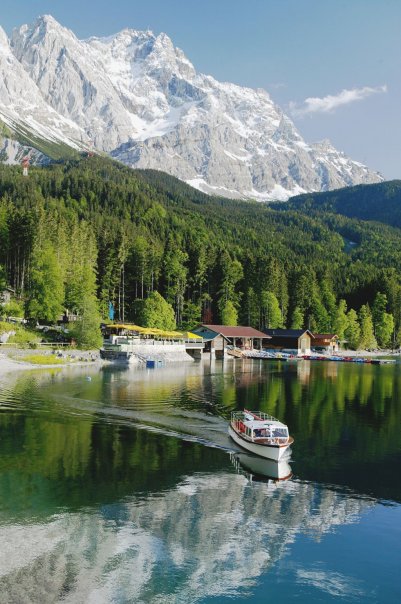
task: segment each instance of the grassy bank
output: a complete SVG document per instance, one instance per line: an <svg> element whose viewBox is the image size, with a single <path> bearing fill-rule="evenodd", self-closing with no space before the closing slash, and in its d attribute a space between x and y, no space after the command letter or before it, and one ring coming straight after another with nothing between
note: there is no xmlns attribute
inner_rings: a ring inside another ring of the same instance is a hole
<svg viewBox="0 0 401 604"><path fill-rule="evenodd" d="M31 364L47 366L48 365L63 365L67 363L71 363L75 360L67 358L59 358L54 355L50 355L32 354L33 355L20 356L16 357L11 356L12 359L17 361Z"/></svg>

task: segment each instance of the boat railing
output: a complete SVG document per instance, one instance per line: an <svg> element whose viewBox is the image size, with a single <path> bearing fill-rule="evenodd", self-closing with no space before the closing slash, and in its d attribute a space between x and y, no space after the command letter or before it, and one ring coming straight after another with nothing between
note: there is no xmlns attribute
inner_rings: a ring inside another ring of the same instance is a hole
<svg viewBox="0 0 401 604"><path fill-rule="evenodd" d="M256 421L260 420L261 421L279 421L274 417L266 413L258 411L251 411L246 410L233 412L232 411L231 418L233 421L238 420L242 420L246 419L246 416L249 415L253 416Z"/></svg>

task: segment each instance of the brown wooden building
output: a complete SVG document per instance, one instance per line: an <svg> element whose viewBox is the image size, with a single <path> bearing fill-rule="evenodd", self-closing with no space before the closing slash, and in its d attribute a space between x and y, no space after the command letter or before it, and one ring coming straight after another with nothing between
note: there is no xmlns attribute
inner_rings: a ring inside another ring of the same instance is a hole
<svg viewBox="0 0 401 604"><path fill-rule="evenodd" d="M244 350L261 349L263 340L265 340L267 336L263 333L251 327L203 324L192 331L196 334L202 337L205 343L204 351L209 353L217 358L225 357L225 352L228 346L232 346Z"/></svg>
<svg viewBox="0 0 401 604"><path fill-rule="evenodd" d="M318 352L327 352L332 354L338 352L339 348L339 337L335 334L313 334L312 340L311 344L312 348Z"/></svg>
<svg viewBox="0 0 401 604"><path fill-rule="evenodd" d="M270 338L264 342L264 346L269 349L291 352L298 355L310 355L311 351L311 343L313 335L309 330L299 329L300 330L291 329L287 330L285 329L264 329L265 338Z"/></svg>

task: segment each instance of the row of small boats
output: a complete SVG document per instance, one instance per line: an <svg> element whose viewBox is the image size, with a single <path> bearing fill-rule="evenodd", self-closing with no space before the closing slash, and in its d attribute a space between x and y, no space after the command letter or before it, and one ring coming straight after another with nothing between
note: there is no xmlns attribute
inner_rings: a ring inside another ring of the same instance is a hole
<svg viewBox="0 0 401 604"><path fill-rule="evenodd" d="M297 357L306 360L314 361L312 360L321 361L351 362L354 363L375 364L379 365L386 364L392 364L396 363L396 359L386 359L374 357L375 358L367 357L343 356L337 356L333 355L329 356L321 355L304 355L301 357Z"/></svg>
<svg viewBox="0 0 401 604"><path fill-rule="evenodd" d="M253 351L238 352L237 356L241 356L246 358L267 360L274 361L279 360L283 361L292 360L327 361L375 364L377 365L392 364L396 363L396 359L381 358L375 357L344 356L336 355L331 355L311 354L298 356L298 355L286 353L272 353L268 351L264 351L252 350ZM235 353L232 350L230 354Z"/></svg>

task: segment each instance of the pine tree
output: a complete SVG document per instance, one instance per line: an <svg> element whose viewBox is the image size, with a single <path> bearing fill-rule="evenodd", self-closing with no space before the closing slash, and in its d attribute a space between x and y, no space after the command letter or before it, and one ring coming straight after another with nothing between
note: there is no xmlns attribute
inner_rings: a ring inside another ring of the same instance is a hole
<svg viewBox="0 0 401 604"><path fill-rule="evenodd" d="M394 318L392 314L385 312L381 316L379 321L376 325L376 336L379 346L383 348L391 346L393 337L394 329Z"/></svg>
<svg viewBox="0 0 401 604"><path fill-rule="evenodd" d="M335 312L334 319L334 325L333 323L334 333L338 336L340 341L344 339L346 330L348 325L347 308L346 301L342 299L339 302Z"/></svg>
<svg viewBox="0 0 401 604"><path fill-rule="evenodd" d="M291 329L302 329L304 324L304 318L303 314L301 310L297 305L293 311L291 325Z"/></svg>
<svg viewBox="0 0 401 604"><path fill-rule="evenodd" d="M188 254L180 248L179 242L171 239L168 245L164 261L164 272L166 283L166 300L175 308L175 317L176 323L180 324L182 319L184 300L184 295L187 284L187 275L188 271L186 265L188 258Z"/></svg>
<svg viewBox="0 0 401 604"><path fill-rule="evenodd" d="M183 313L182 322L179 327L186 330L190 330L197 326L201 321L201 303L194 303L190 301L184 301Z"/></svg>
<svg viewBox="0 0 401 604"><path fill-rule="evenodd" d="M233 303L229 299L225 305L222 311L221 318L223 326L224 325L236 326L238 321L238 314L236 309Z"/></svg>
<svg viewBox="0 0 401 604"><path fill-rule="evenodd" d="M373 323L371 312L368 304L362 306L359 312L360 338L359 347L363 349L377 348L377 342L374 334Z"/></svg>
<svg viewBox="0 0 401 604"><path fill-rule="evenodd" d="M33 256L30 283L30 293L26 305L26 315L30 318L38 320L44 320L52 323L57 321L63 310L64 294L64 287L60 267L57 261L55 252L51 245L47 243L41 249L37 249Z"/></svg>
<svg viewBox="0 0 401 604"><path fill-rule="evenodd" d="M361 332L357 314L354 309L350 309L346 316L347 320L347 324L344 332L344 336L347 342L349 348L354 349L354 350L358 348L361 338Z"/></svg>
<svg viewBox="0 0 401 604"><path fill-rule="evenodd" d="M375 332L376 334L376 329L377 325L381 322L383 314L387 311L387 296L379 291L376 295L372 308L372 318L374 326Z"/></svg>
<svg viewBox="0 0 401 604"><path fill-rule="evenodd" d="M144 300L139 320L140 324L145 327L151 327L169 331L176 329L176 325L173 307L161 296L159 292L154 291Z"/></svg>
<svg viewBox="0 0 401 604"><path fill-rule="evenodd" d="M333 292L331 282L328 277L325 277L319 285L319 289L321 297L321 301L326 310L327 314L327 331L331 332L333 329L336 316L338 308L336 304L336 298Z"/></svg>
<svg viewBox="0 0 401 604"><path fill-rule="evenodd" d="M394 318L392 314L386 312L387 306L387 298L386 294L378 292L375 298L372 310L372 316L374 325L374 329L377 340L380 347L387 347L391 345L394 331Z"/></svg>
<svg viewBox="0 0 401 604"><path fill-rule="evenodd" d="M253 287L249 287L247 290L243 307L244 324L245 323L250 326L255 327L259 327L260 317L259 304L257 295Z"/></svg>
<svg viewBox="0 0 401 604"><path fill-rule="evenodd" d="M100 329L101 319L96 298L92 295L88 295L83 300L79 308L79 317L72 330L72 334L75 338L79 347L88 349L101 347L102 342L102 338Z"/></svg>
<svg viewBox="0 0 401 604"><path fill-rule="evenodd" d="M264 327L274 329L283 327L283 323L281 311L279 305L277 298L273 292L269 291L262 291L261 296L262 315L263 319L262 323Z"/></svg>

